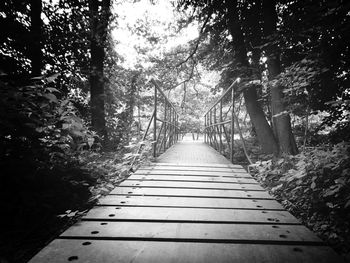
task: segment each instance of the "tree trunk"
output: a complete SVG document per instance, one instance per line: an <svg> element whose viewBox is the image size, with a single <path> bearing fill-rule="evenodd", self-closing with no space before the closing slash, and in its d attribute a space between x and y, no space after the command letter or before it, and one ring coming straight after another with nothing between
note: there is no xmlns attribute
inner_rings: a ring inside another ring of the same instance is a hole
<svg viewBox="0 0 350 263"><path fill-rule="evenodd" d="M105 143L107 139L107 136L105 114L105 107L104 103L105 99L104 88L104 73L103 69L104 63L105 53L104 49L107 35L108 22L110 14L110 0L105 0L101 2L97 0L89 0L91 35L91 41L90 46L91 50L90 73L90 82L91 104L91 123L93 128L102 138ZM103 7L99 7L101 3Z"/></svg>
<svg viewBox="0 0 350 263"><path fill-rule="evenodd" d="M258 101L257 93L255 87L251 87L243 91L247 111L253 124L260 144L262 148L263 152L270 154L278 155L279 151L278 145L276 141L275 137L270 126L267 121L265 115L259 102Z"/></svg>
<svg viewBox="0 0 350 263"><path fill-rule="evenodd" d="M130 89L128 93L128 98L126 110L125 109L127 116L126 125L125 129L126 128L124 132L126 132L126 140L129 141L132 135L132 126L134 122L134 109L136 101L135 96L137 89L137 80L140 74L141 73L135 73L132 78L131 81Z"/></svg>
<svg viewBox="0 0 350 263"><path fill-rule="evenodd" d="M275 84L270 86L272 119L274 130L282 153L291 154L297 154L298 151L294 136L292 132L290 118L283 103L283 97L282 86ZM263 22L263 29L265 37L271 36L276 33L277 17L275 0L264 0L262 6ZM269 74L269 79L271 80L281 73L281 65L279 57L280 54L278 46L271 44L266 49L266 55L268 58L267 62Z"/></svg>
<svg viewBox="0 0 350 263"><path fill-rule="evenodd" d="M265 115L261 106L258 100L256 89L253 87L244 90L243 93L247 110L253 125L256 131L258 139L264 153L270 154L272 153L276 154L278 151L278 145L272 130L267 121ZM228 25L230 33L232 36L235 53L235 58L240 65L238 66L246 67L248 72L249 64L247 56L247 51L245 46L244 37L240 23L238 14L237 9L237 1L233 1L227 5L228 9ZM247 77L252 77L250 76L244 76Z"/></svg>
<svg viewBox="0 0 350 263"><path fill-rule="evenodd" d="M31 35L31 46L30 44L31 49L29 53L31 62L32 73L32 77L37 77L41 75L41 71L43 66L42 41L42 21L41 17L42 9L42 4L41 0L31 0L30 5L30 13L31 23L30 27Z"/></svg>

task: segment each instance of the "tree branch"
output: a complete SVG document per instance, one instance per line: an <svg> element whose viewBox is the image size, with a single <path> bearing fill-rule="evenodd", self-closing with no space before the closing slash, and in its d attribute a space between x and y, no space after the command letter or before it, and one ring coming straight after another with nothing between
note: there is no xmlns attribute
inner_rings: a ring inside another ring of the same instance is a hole
<svg viewBox="0 0 350 263"><path fill-rule="evenodd" d="M195 47L187 58L176 65L175 67L178 67L184 64L195 55L198 49L200 43L202 39L203 34L206 26L211 16L211 13L209 13L204 22L199 33L199 36L196 43Z"/></svg>

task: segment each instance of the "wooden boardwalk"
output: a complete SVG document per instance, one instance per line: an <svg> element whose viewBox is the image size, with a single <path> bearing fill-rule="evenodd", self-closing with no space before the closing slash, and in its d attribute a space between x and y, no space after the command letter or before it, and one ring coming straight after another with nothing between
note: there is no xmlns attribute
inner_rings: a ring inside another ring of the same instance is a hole
<svg viewBox="0 0 350 263"><path fill-rule="evenodd" d="M289 213L276 201L240 166L231 164L214 150L200 142L185 141L175 145L159 158L157 163L142 167L104 198L77 223L52 242L29 262L41 262L122 262L173 263L196 262L200 263L243 262L293 262L304 263L343 262L340 258L316 236Z"/></svg>

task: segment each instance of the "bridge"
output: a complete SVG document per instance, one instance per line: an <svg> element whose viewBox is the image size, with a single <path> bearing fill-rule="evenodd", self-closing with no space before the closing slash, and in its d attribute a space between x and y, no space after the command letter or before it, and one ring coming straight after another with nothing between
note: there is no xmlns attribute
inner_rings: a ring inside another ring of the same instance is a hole
<svg viewBox="0 0 350 263"><path fill-rule="evenodd" d="M233 84L205 114L205 137L195 141L189 136L180 136L178 125L178 116L176 110L155 81L155 108L143 139L150 135L153 142L152 152L155 158L154 162L143 165L106 196L77 223L65 231L32 259L30 263L47 262L140 262L159 263L176 262L219 262L305 262L309 263L342 262L338 255L277 202L241 165L232 164L234 157L233 130L235 123L235 118L232 105L235 96ZM141 144L135 157L143 151ZM150 129L153 124L153 134L148 134ZM164 109L159 115L160 106Z"/></svg>

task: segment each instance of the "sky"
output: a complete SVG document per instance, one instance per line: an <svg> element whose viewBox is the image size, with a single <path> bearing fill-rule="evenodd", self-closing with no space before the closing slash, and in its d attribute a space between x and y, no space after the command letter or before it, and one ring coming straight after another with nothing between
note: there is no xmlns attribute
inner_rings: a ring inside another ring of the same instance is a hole
<svg viewBox="0 0 350 263"><path fill-rule="evenodd" d="M150 0L141 0L138 2L134 3L130 0L128 1L122 1L122 3L115 3L113 7L113 13L117 15L116 26L112 32L112 36L116 44L116 51L125 59L122 66L133 69L138 61L142 66L146 66L151 62L147 62L137 50L134 46L150 48L149 44L144 38L132 33L129 27L134 28L138 21L148 21L151 25L152 32L160 36L163 41L151 47L153 49L149 53L149 55L156 56L160 56L165 52L170 50L178 45L184 45L189 41L198 37L198 25L194 23L190 25L175 36L169 37L173 30L169 30L169 26L175 26L175 22L181 15L175 11L170 1L162 0L154 1L158 3L152 5Z"/></svg>

